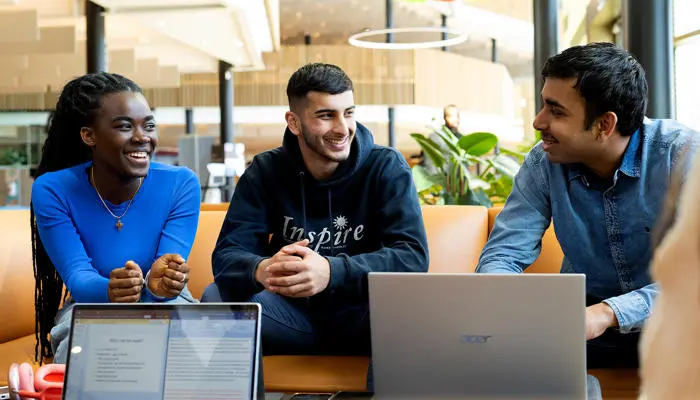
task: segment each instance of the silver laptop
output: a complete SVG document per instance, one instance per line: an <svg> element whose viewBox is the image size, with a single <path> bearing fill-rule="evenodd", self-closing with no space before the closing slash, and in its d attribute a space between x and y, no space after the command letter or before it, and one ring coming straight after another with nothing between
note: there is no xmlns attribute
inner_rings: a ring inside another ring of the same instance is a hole
<svg viewBox="0 0 700 400"><path fill-rule="evenodd" d="M375 399L586 399L585 276L577 274L455 274L369 273L369 290Z"/></svg>
<svg viewBox="0 0 700 400"><path fill-rule="evenodd" d="M74 307L63 399L108 400L126 399L143 400L226 399L251 400L258 397L258 365L260 346L260 305L253 303L233 304L229 303L169 304L78 304Z"/></svg>

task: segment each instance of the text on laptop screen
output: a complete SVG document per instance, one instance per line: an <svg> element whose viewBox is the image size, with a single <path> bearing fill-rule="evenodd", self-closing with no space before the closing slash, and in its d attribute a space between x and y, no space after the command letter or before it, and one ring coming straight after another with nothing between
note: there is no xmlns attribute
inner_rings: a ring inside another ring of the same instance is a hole
<svg viewBox="0 0 700 400"><path fill-rule="evenodd" d="M257 322L257 309L234 311L227 306L202 308L174 307L170 309L147 308L126 310L101 308L75 310L65 391L65 398L84 400L114 400L127 398L136 400L235 399L247 400L252 398Z"/></svg>

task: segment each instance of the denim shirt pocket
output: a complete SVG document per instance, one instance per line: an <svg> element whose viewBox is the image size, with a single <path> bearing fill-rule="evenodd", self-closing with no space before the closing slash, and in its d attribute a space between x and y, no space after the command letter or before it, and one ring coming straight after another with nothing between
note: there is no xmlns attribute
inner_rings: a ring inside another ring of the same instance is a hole
<svg viewBox="0 0 700 400"><path fill-rule="evenodd" d="M646 215L629 218L628 222L621 227L621 234L622 246L625 250L625 265L622 267L628 272L629 276L630 291L644 286L650 283L649 272L648 271L652 253L652 243L651 238L653 227L653 220Z"/></svg>

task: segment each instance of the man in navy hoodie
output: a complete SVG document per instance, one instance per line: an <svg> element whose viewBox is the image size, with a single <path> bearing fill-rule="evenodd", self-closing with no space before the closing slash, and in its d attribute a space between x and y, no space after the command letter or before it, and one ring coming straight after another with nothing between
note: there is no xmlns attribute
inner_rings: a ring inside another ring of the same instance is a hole
<svg viewBox="0 0 700 400"><path fill-rule="evenodd" d="M287 88L290 110L285 115L287 124L282 147L257 155L237 185L213 255L214 283L205 290L203 301L251 301L261 303L263 312L261 329L264 354L370 354L370 345L367 273L375 271L390 272L426 272L428 268L427 240L410 168L399 151L374 144L371 132L353 119L355 107L352 82L341 69L333 65L316 63L303 66L291 76Z"/></svg>

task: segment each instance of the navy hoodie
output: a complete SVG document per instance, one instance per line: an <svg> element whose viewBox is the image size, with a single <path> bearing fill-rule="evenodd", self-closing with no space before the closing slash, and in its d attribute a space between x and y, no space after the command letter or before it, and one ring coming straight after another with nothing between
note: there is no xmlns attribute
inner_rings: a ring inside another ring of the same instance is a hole
<svg viewBox="0 0 700 400"><path fill-rule="evenodd" d="M213 272L217 283L227 288L236 301L245 301L265 288L255 280L255 268L264 258L272 256L286 245L306 238L310 240L309 247L329 260L331 272L329 286L321 293L332 298L349 300L353 303L368 301L367 276L370 271L411 272L426 272L428 268L428 247L422 216L409 166L398 151L374 144L371 132L358 122L348 161L342 162L330 179L316 181L305 167L297 139L287 128L282 147L257 155L238 182L213 255Z"/></svg>

